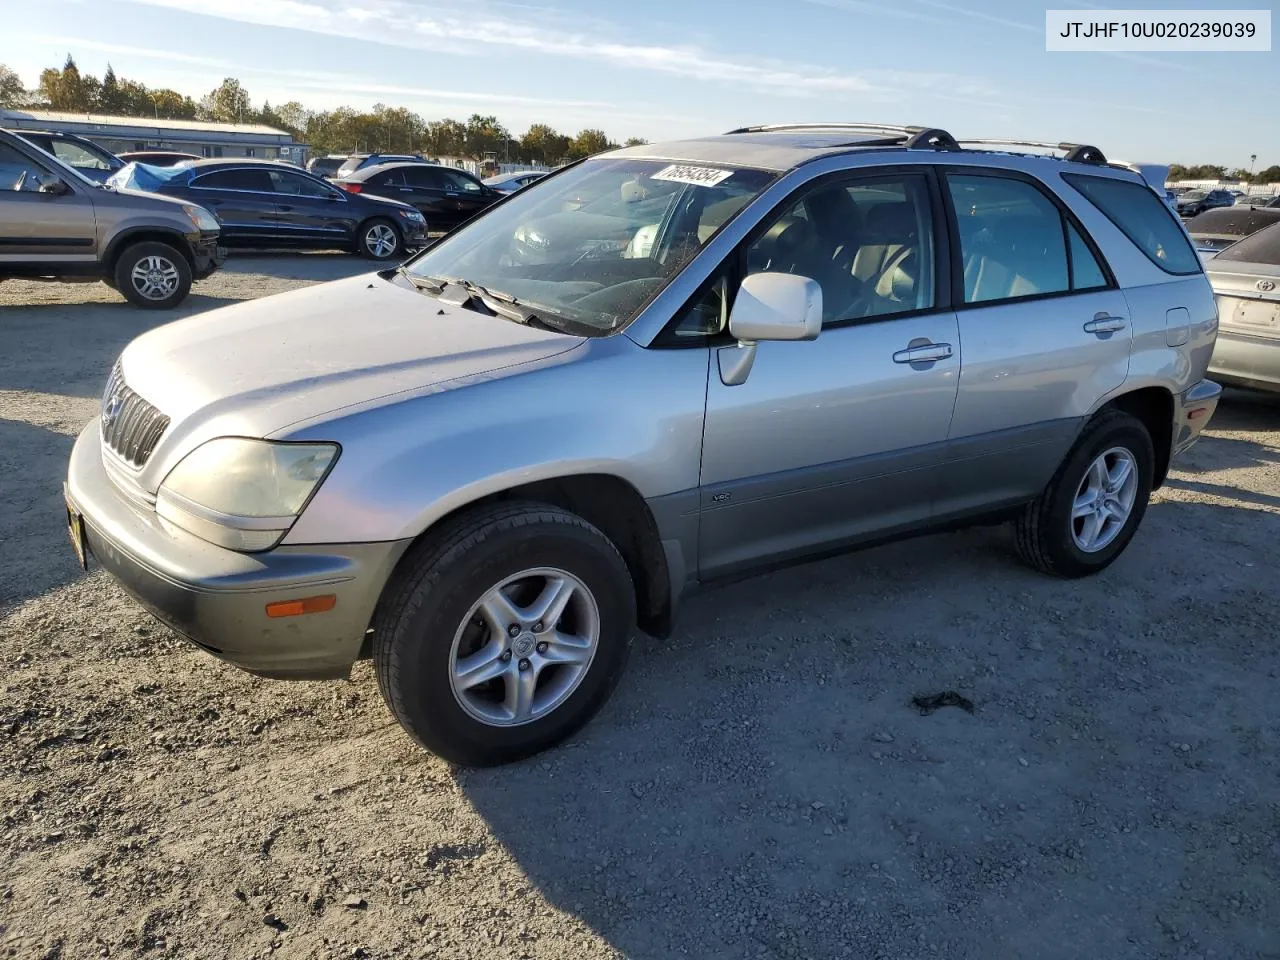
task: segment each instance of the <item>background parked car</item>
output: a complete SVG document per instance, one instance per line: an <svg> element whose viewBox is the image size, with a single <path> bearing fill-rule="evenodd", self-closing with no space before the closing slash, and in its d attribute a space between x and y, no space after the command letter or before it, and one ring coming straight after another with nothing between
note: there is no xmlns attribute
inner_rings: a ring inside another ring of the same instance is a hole
<svg viewBox="0 0 1280 960"><path fill-rule="evenodd" d="M193 154L175 151L144 150L127 152L116 155L124 163L137 162L155 166L172 166L185 161L195 161L203 158Z"/></svg>
<svg viewBox="0 0 1280 960"><path fill-rule="evenodd" d="M434 231L451 229L474 216L504 196L463 171L448 167L420 162L399 162L378 164L332 180L335 185L352 194L395 198L411 204L425 216L429 228Z"/></svg>
<svg viewBox="0 0 1280 960"><path fill-rule="evenodd" d="M347 154L332 154L326 156L312 157L306 164L307 171L315 175L328 178L333 176L348 158Z"/></svg>
<svg viewBox="0 0 1280 960"><path fill-rule="evenodd" d="M1258 208L1245 205L1237 205L1232 207L1209 210L1185 222L1187 229L1193 240L1198 251L1215 253L1272 224L1280 221L1280 209Z"/></svg>
<svg viewBox="0 0 1280 960"><path fill-rule="evenodd" d="M512 173L502 174L484 179L483 184L501 193L512 193L545 176L545 171L522 171Z"/></svg>
<svg viewBox="0 0 1280 960"><path fill-rule="evenodd" d="M190 200L210 209L222 224L223 242L229 246L249 247L340 248L379 260L391 259L425 243L426 225L421 213L405 204L373 196L364 197L340 191L323 179L296 168L266 160L208 159L168 168L131 164L111 179L112 185L149 191Z"/></svg>
<svg viewBox="0 0 1280 960"><path fill-rule="evenodd" d="M15 133L45 152L51 154L93 182L102 182L124 166L124 162L108 151L86 138L67 133L23 130L11 130Z"/></svg>
<svg viewBox="0 0 1280 960"><path fill-rule="evenodd" d="M1212 378L1224 383L1275 392L1280 390L1280 221L1255 232L1224 250L1206 262L1206 271L1216 296L1219 314L1219 333L1209 369Z"/></svg>
<svg viewBox="0 0 1280 960"><path fill-rule="evenodd" d="M171 199L103 189L71 167L20 137L0 130L0 257L0 279L19 277L56 280L101 279L136 305L151 308L174 307L188 295L192 281L213 273L224 254L218 246L220 229L217 221L205 208Z"/></svg>
<svg viewBox="0 0 1280 960"><path fill-rule="evenodd" d="M375 153L371 154L352 154L343 161L333 175L335 178L348 176L357 171L380 164L397 162L426 164L431 162L419 156Z"/></svg>
<svg viewBox="0 0 1280 960"><path fill-rule="evenodd" d="M1236 198L1228 191L1224 189L1206 190L1192 190L1178 197L1177 211L1180 216L1187 217L1193 217L1207 210L1222 207L1233 206Z"/></svg>
<svg viewBox="0 0 1280 960"><path fill-rule="evenodd" d="M1280 195L1271 195L1269 196L1249 196L1245 202L1249 207L1259 208L1280 208Z"/></svg>

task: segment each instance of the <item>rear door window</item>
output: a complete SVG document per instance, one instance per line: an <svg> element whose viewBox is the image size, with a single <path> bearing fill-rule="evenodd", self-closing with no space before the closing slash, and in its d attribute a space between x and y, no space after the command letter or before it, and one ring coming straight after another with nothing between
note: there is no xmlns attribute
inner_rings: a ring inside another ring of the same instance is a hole
<svg viewBox="0 0 1280 960"><path fill-rule="evenodd" d="M1167 273L1175 275L1190 275L1202 272L1201 264L1185 232L1165 203L1147 186L1132 182L1094 176L1064 173L1063 178L1095 206L1142 251L1150 261Z"/></svg>
<svg viewBox="0 0 1280 960"><path fill-rule="evenodd" d="M213 189L271 193L275 192L271 178L265 169L239 169L215 171L198 177L192 182L192 187L200 189Z"/></svg>

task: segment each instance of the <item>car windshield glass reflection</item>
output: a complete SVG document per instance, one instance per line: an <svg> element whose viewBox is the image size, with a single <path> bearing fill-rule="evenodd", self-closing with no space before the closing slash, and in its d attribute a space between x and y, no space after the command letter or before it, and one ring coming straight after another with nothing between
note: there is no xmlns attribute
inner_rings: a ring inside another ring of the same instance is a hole
<svg viewBox="0 0 1280 960"><path fill-rule="evenodd" d="M609 333L628 324L642 307L673 279L724 225L776 178L772 173L747 169L723 169L646 160L602 158L588 162L531 186L433 247L408 267L415 276L460 278L487 289L504 291L545 318L559 317L592 332Z"/></svg>

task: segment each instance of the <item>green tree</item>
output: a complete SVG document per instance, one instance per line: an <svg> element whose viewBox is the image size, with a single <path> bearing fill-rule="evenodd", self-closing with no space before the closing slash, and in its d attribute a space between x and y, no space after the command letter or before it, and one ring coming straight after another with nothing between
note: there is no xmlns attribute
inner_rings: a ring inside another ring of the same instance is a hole
<svg viewBox="0 0 1280 960"><path fill-rule="evenodd" d="M578 159L608 150L612 145L603 131L596 129L584 129L569 143L568 156L573 159Z"/></svg>
<svg viewBox="0 0 1280 960"><path fill-rule="evenodd" d="M529 162L550 165L558 163L565 158L568 150L569 139L545 124L533 124L519 140L520 156Z"/></svg>
<svg viewBox="0 0 1280 960"><path fill-rule="evenodd" d="M72 56L69 54L61 70L49 68L41 72L38 90L39 94L53 110L88 113L93 110L98 99L100 84L94 77L81 74Z"/></svg>
<svg viewBox="0 0 1280 960"><path fill-rule="evenodd" d="M254 113L249 95L236 78L225 78L220 85L204 97L200 103L200 111L207 119L231 123L247 122L252 120Z"/></svg>
<svg viewBox="0 0 1280 960"><path fill-rule="evenodd" d="M427 122L423 138L423 147L428 154L434 157L453 157L465 155L467 128L465 124L453 119L446 118L442 120Z"/></svg>
<svg viewBox="0 0 1280 960"><path fill-rule="evenodd" d="M298 136L306 130L310 115L309 111L300 103L296 101L290 101L277 108L275 112L282 127Z"/></svg>
<svg viewBox="0 0 1280 960"><path fill-rule="evenodd" d="M631 147L644 145L648 145L649 141L643 138L634 137L626 139L624 146Z"/></svg>
<svg viewBox="0 0 1280 960"><path fill-rule="evenodd" d="M182 95L172 89L162 88L148 91L143 85L126 80L123 85L138 92L131 94L131 104L135 109L144 111L148 108L144 104L148 102L156 115L164 119L196 119L199 108L191 97Z"/></svg>
<svg viewBox="0 0 1280 960"><path fill-rule="evenodd" d="M494 116L483 116L474 114L467 120L464 149L465 155L475 159L480 159L487 153L493 153L501 159L508 151L507 146L512 139L507 131Z"/></svg>
<svg viewBox="0 0 1280 960"><path fill-rule="evenodd" d="M20 76L7 66L0 64L0 107L13 107L25 105L29 101L29 96Z"/></svg>
<svg viewBox="0 0 1280 960"><path fill-rule="evenodd" d="M1272 165L1259 171L1255 174L1254 181L1260 183L1273 183L1280 182L1280 165Z"/></svg>
<svg viewBox="0 0 1280 960"><path fill-rule="evenodd" d="M110 115L118 115L126 112L127 105L112 65L108 64L99 89L97 108L100 112Z"/></svg>

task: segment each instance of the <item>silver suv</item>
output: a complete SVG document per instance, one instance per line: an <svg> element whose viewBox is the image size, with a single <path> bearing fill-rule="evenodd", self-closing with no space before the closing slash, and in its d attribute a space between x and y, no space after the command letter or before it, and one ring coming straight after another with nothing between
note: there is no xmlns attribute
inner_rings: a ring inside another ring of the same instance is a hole
<svg viewBox="0 0 1280 960"><path fill-rule="evenodd" d="M1014 153L1010 143L958 142L941 130L850 125L742 129L722 136L616 150L568 167L513 195L402 267L228 307L149 331L127 347L111 374L100 413L75 444L66 491L72 539L164 621L206 650L260 676L342 678L360 656L372 656L387 705L417 742L456 763L489 764L526 756L562 739L596 713L620 678L635 627L664 636L679 599L696 586L766 567L969 522L1012 519L1020 556L1042 572L1075 578L1104 570L1130 542L1173 457L1193 443L1214 412L1221 388L1203 378L1218 330L1214 297L1186 234L1150 184L1083 145L1060 157Z"/></svg>

